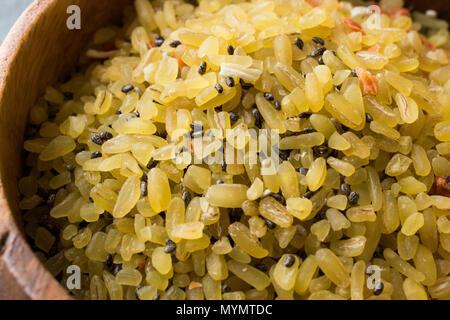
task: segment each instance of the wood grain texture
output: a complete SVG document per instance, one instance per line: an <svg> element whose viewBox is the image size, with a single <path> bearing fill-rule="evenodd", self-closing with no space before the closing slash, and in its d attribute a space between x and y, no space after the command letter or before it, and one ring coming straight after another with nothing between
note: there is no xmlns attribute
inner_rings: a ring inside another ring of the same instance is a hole
<svg viewBox="0 0 450 320"><path fill-rule="evenodd" d="M36 0L19 19L11 31L0 49L0 226L0 299L69 299L64 290L45 269L35 256L23 237L23 226L18 208L19 197L18 188L18 180L21 175L23 160L23 140L28 112L35 102L43 93L47 85L52 83L65 74L73 67L87 39L92 32L110 21L120 21L122 9L132 1L120 0ZM67 8L71 4L79 5L82 12L82 29L73 31L66 28Z"/></svg>
<svg viewBox="0 0 450 320"><path fill-rule="evenodd" d="M21 175L23 160L23 140L28 112L47 85L53 83L73 67L89 35L96 29L110 21L117 21L124 7L133 1L130 0L36 0L19 19L0 49L0 260L0 299L70 299L65 291L40 263L26 242L23 235L23 226L18 208L19 197L18 188L18 180ZM73 4L79 5L82 10L82 29L78 31L71 31L66 28L67 7ZM449 17L448 1L439 0L434 2L442 17ZM433 1L408 1L415 3L415 7L421 9L433 7Z"/></svg>

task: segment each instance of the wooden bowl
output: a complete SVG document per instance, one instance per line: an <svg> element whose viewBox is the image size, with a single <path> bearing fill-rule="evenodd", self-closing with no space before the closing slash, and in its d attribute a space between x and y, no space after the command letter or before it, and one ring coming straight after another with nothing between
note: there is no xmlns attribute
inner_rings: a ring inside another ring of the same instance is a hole
<svg viewBox="0 0 450 320"><path fill-rule="evenodd" d="M28 112L39 97L44 93L45 87L67 73L74 65L89 35L95 30L111 21L119 21L123 8L133 0L36 0L20 17L0 49L0 299L70 299L66 292L43 266L36 257L25 240L22 221L18 206L19 198L18 181L22 174L23 160L23 142ZM67 7L74 4L78 5L82 12L82 30L71 31L66 27ZM418 4L417 8L436 8L443 17L449 17L449 6L443 1L434 1L436 6L431 6L432 1L413 1Z"/></svg>
<svg viewBox="0 0 450 320"><path fill-rule="evenodd" d="M23 235L23 225L18 207L19 197L17 180L21 177L23 162L23 144L28 112L44 91L46 86L56 81L73 67L90 34L97 29L110 22L119 22L125 6L130 4L132 0L37 0L24 12L10 32L0 49L0 227L0 299L68 299L66 292L38 260L28 245ZM66 11L70 5L79 5L82 14L81 30L69 30L66 25L66 21L69 16Z"/></svg>

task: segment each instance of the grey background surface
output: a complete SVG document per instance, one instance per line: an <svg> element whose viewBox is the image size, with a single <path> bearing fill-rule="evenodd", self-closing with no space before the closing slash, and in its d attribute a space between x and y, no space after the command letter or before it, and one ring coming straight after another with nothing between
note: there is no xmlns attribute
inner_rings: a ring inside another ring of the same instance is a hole
<svg viewBox="0 0 450 320"><path fill-rule="evenodd" d="M0 43L2 43L7 34L14 23L21 14L29 4L33 3L33 0L0 0Z"/></svg>

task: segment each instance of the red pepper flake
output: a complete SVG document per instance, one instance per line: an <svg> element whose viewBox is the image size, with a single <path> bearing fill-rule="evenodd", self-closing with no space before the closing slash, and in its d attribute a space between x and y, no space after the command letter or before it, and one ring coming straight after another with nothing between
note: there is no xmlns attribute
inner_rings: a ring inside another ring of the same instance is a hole
<svg viewBox="0 0 450 320"><path fill-rule="evenodd" d="M381 47L379 45L375 45L371 47L367 50L370 52L376 52L378 53L380 51Z"/></svg>
<svg viewBox="0 0 450 320"><path fill-rule="evenodd" d="M189 290L194 290L192 289L203 287L201 283L193 281L192 281L189 286L189 288L188 286Z"/></svg>
<svg viewBox="0 0 450 320"><path fill-rule="evenodd" d="M323 3L318 1L308 0L306 0L307 3L313 7L318 7L322 6Z"/></svg>
<svg viewBox="0 0 450 320"><path fill-rule="evenodd" d="M363 94L368 95L373 95L373 96L377 95L377 94L379 90L379 84L377 78L370 73L370 72L359 67L356 67L355 70L358 77L360 81L360 86L363 93Z"/></svg>
<svg viewBox="0 0 450 320"><path fill-rule="evenodd" d="M362 32L364 35L364 32L360 24L349 18L344 17L342 20L343 22L347 23L348 26L352 29L358 32Z"/></svg>
<svg viewBox="0 0 450 320"><path fill-rule="evenodd" d="M177 56L173 57L176 59L177 59L180 70L181 69L185 66L187 65L183 62L183 60Z"/></svg>
<svg viewBox="0 0 450 320"><path fill-rule="evenodd" d="M136 64L133 68L134 71L138 66L140 64Z"/></svg>
<svg viewBox="0 0 450 320"><path fill-rule="evenodd" d="M400 8L390 11L386 12L388 16L392 18L396 18L400 16L405 16L410 17L410 11L408 9L404 8Z"/></svg>
<svg viewBox="0 0 450 320"><path fill-rule="evenodd" d="M424 41L424 44L426 48L430 51L435 51L437 49L432 43L428 41Z"/></svg>
<svg viewBox="0 0 450 320"><path fill-rule="evenodd" d="M450 50L445 50L446 54L448 59L450 60Z"/></svg>
<svg viewBox="0 0 450 320"><path fill-rule="evenodd" d="M156 47L156 43L155 45L156 41L157 40L153 39L152 40L151 39L149 43L152 48L155 48Z"/></svg>

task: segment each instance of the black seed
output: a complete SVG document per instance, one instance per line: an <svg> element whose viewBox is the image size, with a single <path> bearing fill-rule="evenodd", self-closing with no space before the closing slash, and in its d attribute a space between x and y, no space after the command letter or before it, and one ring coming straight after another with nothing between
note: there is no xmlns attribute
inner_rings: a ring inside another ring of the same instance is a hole
<svg viewBox="0 0 450 320"><path fill-rule="evenodd" d="M336 56L337 55L335 50L329 50Z"/></svg>
<svg viewBox="0 0 450 320"><path fill-rule="evenodd" d="M299 134L308 134L316 132L316 130L312 128L306 128L302 130Z"/></svg>
<svg viewBox="0 0 450 320"><path fill-rule="evenodd" d="M260 129L261 129L263 120L262 116L257 108L254 108L252 111L253 115L255 119L255 126Z"/></svg>
<svg viewBox="0 0 450 320"><path fill-rule="evenodd" d="M273 95L269 92L265 92L264 94L264 98L269 101L272 102L270 101L274 101L274 99Z"/></svg>
<svg viewBox="0 0 450 320"><path fill-rule="evenodd" d="M144 171L143 174L142 179L141 177L141 181L146 182L148 181L148 172Z"/></svg>
<svg viewBox="0 0 450 320"><path fill-rule="evenodd" d="M322 57L321 56L318 60L319 65L324 65L325 64Z"/></svg>
<svg viewBox="0 0 450 320"><path fill-rule="evenodd" d="M97 151L93 153L92 152L91 159L99 158L102 157L102 153L98 151Z"/></svg>
<svg viewBox="0 0 450 320"><path fill-rule="evenodd" d="M256 268L261 271L263 272L267 272L268 270L266 269L268 269L266 264L262 263L258 263L260 264L255 265L255 269Z"/></svg>
<svg viewBox="0 0 450 320"><path fill-rule="evenodd" d="M92 141L93 142L98 145L103 145L104 141L99 135L93 135L91 139Z"/></svg>
<svg viewBox="0 0 450 320"><path fill-rule="evenodd" d="M290 150L279 150L279 156L283 161L287 161L289 158L290 154Z"/></svg>
<svg viewBox="0 0 450 320"><path fill-rule="evenodd" d="M303 194L302 198L310 199L314 194L315 193L309 190L307 191Z"/></svg>
<svg viewBox="0 0 450 320"><path fill-rule="evenodd" d="M223 93L224 90L222 86L218 83L215 85L215 89L219 92L219 94Z"/></svg>
<svg viewBox="0 0 450 320"><path fill-rule="evenodd" d="M379 295L383 292L384 287L384 283L383 282L379 282L375 284L373 291L374 295L378 296Z"/></svg>
<svg viewBox="0 0 450 320"><path fill-rule="evenodd" d="M240 118L238 114L234 112L229 112L230 120L233 123L237 122Z"/></svg>
<svg viewBox="0 0 450 320"><path fill-rule="evenodd" d="M275 109L279 111L280 111L282 107L281 103L277 100L276 100L274 104Z"/></svg>
<svg viewBox="0 0 450 320"><path fill-rule="evenodd" d="M116 112L116 115L121 115L122 113L120 109L119 108Z"/></svg>
<svg viewBox="0 0 450 320"><path fill-rule="evenodd" d="M176 243L171 240L169 239L170 238L166 239L166 246L164 248L164 252L168 254L173 253L176 249Z"/></svg>
<svg viewBox="0 0 450 320"><path fill-rule="evenodd" d="M312 112L302 112L299 114L299 118L306 119L310 118L312 114Z"/></svg>
<svg viewBox="0 0 450 320"><path fill-rule="evenodd" d="M206 73L207 67L207 63L204 61L202 61L199 66L198 71L199 74L202 75Z"/></svg>
<svg viewBox="0 0 450 320"><path fill-rule="evenodd" d="M228 45L227 47L227 51L229 55L233 55L234 54L234 50L235 50L233 46L232 45Z"/></svg>
<svg viewBox="0 0 450 320"><path fill-rule="evenodd" d="M179 46L180 44L181 46L181 42L178 40L176 40L170 43L170 47L175 48Z"/></svg>
<svg viewBox="0 0 450 320"><path fill-rule="evenodd" d="M308 174L308 169L304 167L302 167L299 169L299 173L302 175L306 176L307 172Z"/></svg>
<svg viewBox="0 0 450 320"><path fill-rule="evenodd" d="M320 145L322 146L317 146L313 148L314 154L317 156L323 156L328 154L330 150L328 146L324 145Z"/></svg>
<svg viewBox="0 0 450 320"><path fill-rule="evenodd" d="M123 93L127 93L133 90L134 88L134 86L130 84L126 84L128 85L124 85L121 90Z"/></svg>
<svg viewBox="0 0 450 320"><path fill-rule="evenodd" d="M240 83L243 90L248 90L254 87L254 85L253 84L244 82L244 80L240 79Z"/></svg>
<svg viewBox="0 0 450 320"><path fill-rule="evenodd" d="M101 132L100 135L99 135L102 140L105 141L109 140L113 138L113 134L109 132L105 131L103 132Z"/></svg>
<svg viewBox="0 0 450 320"><path fill-rule="evenodd" d="M312 40L316 43L323 46L325 43L325 42L322 38L318 37L313 37Z"/></svg>
<svg viewBox="0 0 450 320"><path fill-rule="evenodd" d="M343 85L340 85L336 86L336 89L340 91L342 86Z"/></svg>
<svg viewBox="0 0 450 320"><path fill-rule="evenodd" d="M306 74L304 72L300 72L300 75L304 78L306 78Z"/></svg>
<svg viewBox="0 0 450 320"><path fill-rule="evenodd" d="M143 181L141 181L140 189L141 195L145 197L146 195L147 197L147 182Z"/></svg>
<svg viewBox="0 0 450 320"><path fill-rule="evenodd" d="M216 181L216 184L224 184L224 181L220 179Z"/></svg>
<svg viewBox="0 0 450 320"><path fill-rule="evenodd" d="M223 110L223 106L219 106L214 108L216 112L221 112Z"/></svg>
<svg viewBox="0 0 450 320"><path fill-rule="evenodd" d="M350 205L356 205L358 203L359 197L359 193L355 191L352 191L348 196L348 200Z"/></svg>
<svg viewBox="0 0 450 320"><path fill-rule="evenodd" d="M351 72L353 77L357 77L357 74L355 69L354 68Z"/></svg>
<svg viewBox="0 0 450 320"><path fill-rule="evenodd" d="M288 268L292 267L294 264L296 259L294 258L296 257L292 255L288 255L284 260L284 266Z"/></svg>
<svg viewBox="0 0 450 320"><path fill-rule="evenodd" d="M317 49L312 52L311 52L310 56L313 57L317 57L323 55L323 54L326 50L325 46Z"/></svg>
<svg viewBox="0 0 450 320"><path fill-rule="evenodd" d="M157 39L156 41L155 39L155 46L157 47L161 47L163 45L164 41L164 40Z"/></svg>
<svg viewBox="0 0 450 320"><path fill-rule="evenodd" d="M235 85L235 80L231 77L226 77L225 81L228 87L234 87Z"/></svg>
<svg viewBox="0 0 450 320"><path fill-rule="evenodd" d="M366 122L369 123L373 121L373 117L368 113L366 113Z"/></svg>
<svg viewBox="0 0 450 320"><path fill-rule="evenodd" d="M344 183L340 185L340 190L342 195L349 196L350 192L351 192L350 185L346 184L348 183Z"/></svg>
<svg viewBox="0 0 450 320"><path fill-rule="evenodd" d="M221 288L222 292L226 293L231 291L231 289L227 284L223 284Z"/></svg>
<svg viewBox="0 0 450 320"><path fill-rule="evenodd" d="M115 277L122 269L122 265L120 264L113 264L111 272Z"/></svg>
<svg viewBox="0 0 450 320"><path fill-rule="evenodd" d="M108 268L109 270L113 265L113 258L111 254L108 254L106 258L106 265Z"/></svg>
<svg viewBox="0 0 450 320"><path fill-rule="evenodd" d="M296 37L294 41L295 45L297 45L297 47L301 50L303 50L304 44L304 42L298 37Z"/></svg>
<svg viewBox="0 0 450 320"><path fill-rule="evenodd" d="M223 162L221 167L223 172L226 172L227 170L227 164L224 162Z"/></svg>
<svg viewBox="0 0 450 320"><path fill-rule="evenodd" d="M139 118L140 117L140 113L137 111L134 112L135 115L137 115L135 116Z"/></svg>
<svg viewBox="0 0 450 320"><path fill-rule="evenodd" d="M186 191L184 192L183 192L182 196L182 200L184 201L186 206L190 203L192 198L190 192Z"/></svg>
<svg viewBox="0 0 450 320"><path fill-rule="evenodd" d="M277 225L268 219L264 219L265 221L266 226L270 229L275 229L276 226Z"/></svg>
<svg viewBox="0 0 450 320"><path fill-rule="evenodd" d="M147 164L147 168L149 169L152 169L157 166L158 162L154 160L149 160L151 161Z"/></svg>

